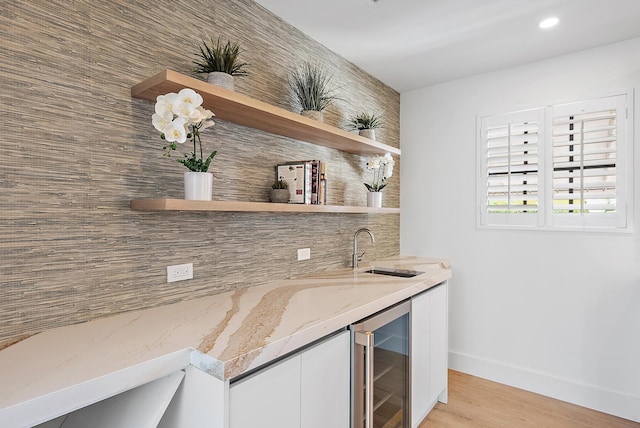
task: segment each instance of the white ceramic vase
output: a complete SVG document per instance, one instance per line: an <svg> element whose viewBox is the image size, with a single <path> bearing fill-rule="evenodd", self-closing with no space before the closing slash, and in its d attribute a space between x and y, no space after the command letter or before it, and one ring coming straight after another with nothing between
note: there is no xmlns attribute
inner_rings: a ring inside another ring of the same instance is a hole
<svg viewBox="0 0 640 428"><path fill-rule="evenodd" d="M367 207L381 208L382 206L382 192L367 192Z"/></svg>
<svg viewBox="0 0 640 428"><path fill-rule="evenodd" d="M234 77L228 73L220 72L210 72L207 78L207 82L223 88L234 92Z"/></svg>
<svg viewBox="0 0 640 428"><path fill-rule="evenodd" d="M190 171L184 173L184 190L185 200L195 200L212 201L212 194L213 174L208 172L196 172Z"/></svg>
<svg viewBox="0 0 640 428"><path fill-rule="evenodd" d="M324 116L322 111L310 110L303 110L300 114L305 117L322 122L323 122Z"/></svg>
<svg viewBox="0 0 640 428"><path fill-rule="evenodd" d="M375 141L376 140L375 131L374 129L363 129L359 130L359 135L364 137Z"/></svg>

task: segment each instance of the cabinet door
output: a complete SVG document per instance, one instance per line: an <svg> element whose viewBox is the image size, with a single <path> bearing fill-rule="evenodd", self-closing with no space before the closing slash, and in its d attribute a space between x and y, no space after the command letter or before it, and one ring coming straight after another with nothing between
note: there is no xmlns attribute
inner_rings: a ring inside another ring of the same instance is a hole
<svg viewBox="0 0 640 428"><path fill-rule="evenodd" d="M300 354L290 358L270 366L254 374L231 385L229 395L229 428L300 428Z"/></svg>
<svg viewBox="0 0 640 428"><path fill-rule="evenodd" d="M68 414L64 419L60 427L65 428L79 428L90 427L94 428L127 427L156 428L185 375L184 371L180 371L119 394Z"/></svg>
<svg viewBox="0 0 640 428"><path fill-rule="evenodd" d="M431 323L430 319L431 303L431 295L427 292L413 298L411 302L411 322L410 326L411 344L411 426L416 428L430 410L431 403L429 390L430 382L429 376L430 358L430 335Z"/></svg>
<svg viewBox="0 0 640 428"><path fill-rule="evenodd" d="M218 379L192 366L188 366L185 370L185 376L181 385L157 428L179 428L183 427L196 428L224 428L225 382Z"/></svg>
<svg viewBox="0 0 640 428"><path fill-rule="evenodd" d="M430 411L437 401L447 402L448 340L448 328L447 319L448 313L447 282L435 288L417 296L412 299L411 308L411 398L412 405L411 412L411 426L417 427Z"/></svg>
<svg viewBox="0 0 640 428"><path fill-rule="evenodd" d="M447 402L448 368L448 289L447 282L431 291L430 332L430 377L429 386L430 394L429 398L431 403L438 401L445 403Z"/></svg>
<svg viewBox="0 0 640 428"><path fill-rule="evenodd" d="M301 428L348 428L350 421L350 335L347 330L303 352L301 356Z"/></svg>

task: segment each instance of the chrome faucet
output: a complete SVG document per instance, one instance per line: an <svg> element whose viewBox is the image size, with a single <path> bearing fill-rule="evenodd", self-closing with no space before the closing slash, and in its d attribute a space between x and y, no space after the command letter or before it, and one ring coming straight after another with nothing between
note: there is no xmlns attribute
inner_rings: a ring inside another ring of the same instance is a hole
<svg viewBox="0 0 640 428"><path fill-rule="evenodd" d="M362 252L362 254L358 255L357 244L358 235L362 232L365 232L369 234L371 239L371 243L375 244L375 237L369 229L365 228L360 228L355 232L354 236L353 251L352 262L354 270L358 268L358 262L362 260L362 257L365 253L365 251Z"/></svg>

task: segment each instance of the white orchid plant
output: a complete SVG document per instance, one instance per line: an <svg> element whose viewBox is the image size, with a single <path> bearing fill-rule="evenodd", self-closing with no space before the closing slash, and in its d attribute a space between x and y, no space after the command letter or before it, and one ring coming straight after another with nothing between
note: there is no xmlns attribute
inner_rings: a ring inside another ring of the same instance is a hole
<svg viewBox="0 0 640 428"><path fill-rule="evenodd" d="M370 183L363 183L369 192L380 192L387 184L387 180L392 176L395 163L390 153L388 153L383 156L377 156L367 159L367 170L373 171L373 181Z"/></svg>
<svg viewBox="0 0 640 428"><path fill-rule="evenodd" d="M166 156L171 158L171 151L177 150L177 143L181 144L185 143L187 139L191 139L193 146L193 151L188 155L184 153L184 159L176 159L191 171L198 172L207 172L211 163L218 151L213 151L207 158L203 158L202 144L199 132L214 125L212 118L214 113L201 107L203 100L201 95L189 88L185 88L178 93L169 93L165 95L158 95L155 107L155 112L152 116L152 124L161 134L161 138L170 144L163 147Z"/></svg>

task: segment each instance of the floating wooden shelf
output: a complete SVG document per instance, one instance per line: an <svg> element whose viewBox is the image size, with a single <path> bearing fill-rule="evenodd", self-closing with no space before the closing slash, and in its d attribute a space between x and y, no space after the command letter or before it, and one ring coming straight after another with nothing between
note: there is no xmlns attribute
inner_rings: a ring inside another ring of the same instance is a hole
<svg viewBox="0 0 640 428"><path fill-rule="evenodd" d="M375 208L355 206L313 205L260 202L214 201L198 201L162 198L163 199L140 199L131 201L130 205L133 210L146 211L209 211L232 212L285 212L308 213L341 213L364 214L400 214L400 208Z"/></svg>
<svg viewBox="0 0 640 428"><path fill-rule="evenodd" d="M262 130L271 133L358 155L382 155L389 153L400 156L400 149L374 141L321 122L304 117L300 115L249 97L167 69L134 86L131 90L132 97L155 102L158 95L162 95L171 92L177 92L186 87L193 89L203 96L203 107L213 111L217 118L245 126Z"/></svg>
<svg viewBox="0 0 640 428"><path fill-rule="evenodd" d="M271 133L358 155L382 155L386 153L401 155L400 149L368 139L324 123L307 118L300 115L225 89L171 70L165 70L131 88L132 97L155 102L157 96L172 92L177 92L186 87L193 89L203 96L203 106L213 111L217 118L245 126L262 130ZM294 204L282 204L262 202L214 201L190 201L179 199L134 199L130 203L131 209L143 211L201 211L331 213L376 214L400 214L400 208L379 208Z"/></svg>

